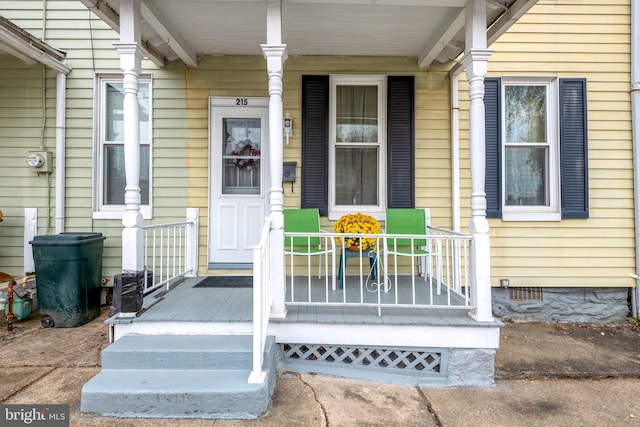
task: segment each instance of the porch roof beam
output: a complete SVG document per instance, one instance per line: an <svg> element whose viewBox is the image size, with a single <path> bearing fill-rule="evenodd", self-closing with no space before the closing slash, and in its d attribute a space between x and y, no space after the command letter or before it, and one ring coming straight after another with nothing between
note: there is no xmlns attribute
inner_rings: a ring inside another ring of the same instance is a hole
<svg viewBox="0 0 640 427"><path fill-rule="evenodd" d="M517 0L514 4L492 24L487 33L487 42L489 46L494 42L515 23L532 7L537 3L537 0Z"/></svg>
<svg viewBox="0 0 640 427"><path fill-rule="evenodd" d="M85 6L114 30L118 33L120 33L120 15L115 11L103 0L80 0ZM148 40L142 40L140 48L142 49L143 54L157 66L160 67L164 67L166 60L164 56L154 48Z"/></svg>
<svg viewBox="0 0 640 427"><path fill-rule="evenodd" d="M159 13L153 10L143 1L141 4L141 13L143 18L158 34L161 39L167 42L169 46L187 66L193 67L197 67L197 56L179 34L169 27L164 20L159 17Z"/></svg>
<svg viewBox="0 0 640 427"><path fill-rule="evenodd" d="M465 13L463 9L442 26L437 37L427 45L418 59L418 65L421 67L428 67L438 56L447 45L451 43L456 34L465 26ZM517 0L509 7L504 6L501 2L494 0L487 0L487 2L499 7L504 8L504 11L497 20L492 23L487 30L487 42L489 47L494 42L526 13L530 8L536 4L537 0Z"/></svg>
<svg viewBox="0 0 640 427"><path fill-rule="evenodd" d="M33 36L24 30L5 18L0 16L0 46L12 55L28 63L40 63L60 73L68 74L72 69L64 63L66 57L65 53L54 48Z"/></svg>
<svg viewBox="0 0 640 427"><path fill-rule="evenodd" d="M434 40L428 44L418 58L418 67L428 67L446 47L460 30L464 27L465 21L465 9L463 8L453 16L452 16L450 20L444 23L439 30L438 36L434 38Z"/></svg>

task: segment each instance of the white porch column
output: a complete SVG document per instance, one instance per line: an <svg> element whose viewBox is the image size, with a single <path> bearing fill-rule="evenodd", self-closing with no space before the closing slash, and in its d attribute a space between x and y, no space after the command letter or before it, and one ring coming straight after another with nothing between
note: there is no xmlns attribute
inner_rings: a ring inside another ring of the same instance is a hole
<svg viewBox="0 0 640 427"><path fill-rule="evenodd" d="M486 216L485 169L485 135L484 78L487 72L487 63L492 53L487 47L486 28L486 0L469 0L466 7L466 53L460 62L465 66L467 78L469 82L470 110L470 161L472 190L471 195L471 220L469 226L473 239L471 251L471 279L472 301L475 308L470 314L475 319L479 321L493 321L491 291L489 226Z"/></svg>
<svg viewBox="0 0 640 427"><path fill-rule="evenodd" d="M267 0L267 43L262 45L263 54L267 62L269 100L269 143L270 189L269 193L271 225L270 242L270 257L271 261L270 272L270 280L272 300L271 318L284 318L286 314L285 297L284 254L283 203L283 188L282 184L283 162L283 119L282 86L283 64L287 57L286 46L281 43L281 4L279 0Z"/></svg>
<svg viewBox="0 0 640 427"><path fill-rule="evenodd" d="M123 217L122 248L122 266L123 272L141 272L144 268L143 243L143 218L140 211L141 195L139 183L140 159L138 82L143 54L140 47L140 26L141 18L140 0L122 0L120 4L120 43L114 44L120 56L120 61L123 77L124 100L123 105L124 137L124 152L126 184L125 189L125 212Z"/></svg>

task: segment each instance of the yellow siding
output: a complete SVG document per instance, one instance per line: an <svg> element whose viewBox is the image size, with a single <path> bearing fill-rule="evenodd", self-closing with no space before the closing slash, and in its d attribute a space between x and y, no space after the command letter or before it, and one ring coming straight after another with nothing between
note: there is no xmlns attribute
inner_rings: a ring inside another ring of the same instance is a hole
<svg viewBox="0 0 640 427"><path fill-rule="evenodd" d="M499 219L490 219L491 239L492 285L497 286L500 278L509 278L512 286L634 286L628 274L635 271L635 258L630 88L630 4L629 0L612 2L601 0L569 1L562 2L541 0L528 13L491 47L495 52L489 62L489 76L535 76L578 77L587 78L590 218L585 220L563 220L559 222L505 222ZM468 168L468 96L465 91L460 97L463 141L462 166ZM465 224L468 220L470 185L469 177L462 180L464 199L462 203ZM468 89L463 81L461 88Z"/></svg>
<svg viewBox="0 0 640 427"><path fill-rule="evenodd" d="M450 224L450 165L448 100L449 96L449 78L447 72L418 70L415 59L399 58L345 58L323 57L296 57L287 59L284 65L283 86L283 106L294 117L294 136L284 148L284 161L297 161L300 169L301 145L301 77L305 74L358 73L373 73L403 75L414 75L416 79L416 100L417 116L416 127L417 163L420 167L416 184L418 196L417 205L432 207L434 216L442 223ZM201 59L198 69L186 72L187 113L189 122L188 151L187 157L189 178L188 206L200 208L202 218L200 236L200 274L206 273L207 255L208 163L208 125L207 100L209 96L268 96L268 83L264 57L211 57ZM289 184L285 185L284 199L285 207L300 207L300 180L298 179L292 190ZM331 224L323 218L323 227L330 228Z"/></svg>
<svg viewBox="0 0 640 427"><path fill-rule="evenodd" d="M301 122L299 118L301 114L301 76L305 74L326 74L353 73L400 75L415 75L416 137L416 177L416 206L431 207L433 217L450 226L450 162L451 155L449 147L449 77L447 72L435 70L430 71L418 70L415 59L399 58L352 58L330 57L300 57L287 60L284 69L284 89L283 98L284 108L290 112L294 118L294 136L284 150L284 161L297 161L300 168L301 146ZM291 193L291 186L287 184L285 194L285 207L300 207L300 180L297 180ZM332 225L323 218L323 225L328 228ZM441 192L446 195L442 197L438 196Z"/></svg>

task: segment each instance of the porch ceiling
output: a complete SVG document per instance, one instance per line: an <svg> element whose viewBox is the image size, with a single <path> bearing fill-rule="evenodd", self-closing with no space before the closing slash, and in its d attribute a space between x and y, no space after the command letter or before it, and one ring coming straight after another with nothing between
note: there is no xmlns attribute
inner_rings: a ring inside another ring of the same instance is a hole
<svg viewBox="0 0 640 427"><path fill-rule="evenodd" d="M465 0L282 0L282 43L287 44L288 55L385 56L416 57L421 67L429 67L434 61L445 63L458 57L465 49ZM142 32L143 44L147 54L157 65L180 59L190 66L197 66L197 57L201 55L262 55L260 45L266 42L267 15L266 0L142 0ZM535 4L537 0L487 0L487 34L490 44ZM120 0L79 0L114 28L119 31Z"/></svg>

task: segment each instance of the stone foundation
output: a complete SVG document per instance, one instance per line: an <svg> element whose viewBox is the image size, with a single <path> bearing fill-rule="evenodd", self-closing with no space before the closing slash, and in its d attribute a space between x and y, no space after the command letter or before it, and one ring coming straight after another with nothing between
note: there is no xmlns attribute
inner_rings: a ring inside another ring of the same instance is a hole
<svg viewBox="0 0 640 427"><path fill-rule="evenodd" d="M624 321L630 314L628 303L628 290L623 288L492 288L493 314L501 320L552 322L573 323L610 323ZM530 289L534 299L526 299L526 293L518 292L522 289Z"/></svg>
<svg viewBox="0 0 640 427"><path fill-rule="evenodd" d="M448 366L448 381L447 386L474 386L485 387L494 385L494 364L496 351L492 349L453 349L450 355Z"/></svg>

